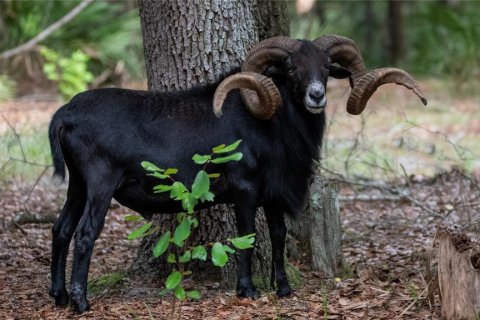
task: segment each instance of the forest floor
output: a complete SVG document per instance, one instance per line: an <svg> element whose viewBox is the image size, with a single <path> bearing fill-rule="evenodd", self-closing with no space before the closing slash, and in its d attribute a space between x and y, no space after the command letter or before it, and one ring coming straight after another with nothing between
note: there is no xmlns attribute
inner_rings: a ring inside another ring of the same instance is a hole
<svg viewBox="0 0 480 320"><path fill-rule="evenodd" d="M377 173L372 174L374 183L347 175L336 178L340 181L340 213L344 232L343 253L348 267L340 278L326 280L303 264L291 260L301 271L302 283L290 298L277 299L273 292L263 292L258 300L238 300L232 290L226 290L214 282L199 286L203 298L199 301L187 301L181 306L176 305L177 318L187 319L441 319L441 309L438 292L427 292L426 288L430 278L434 274L437 251L435 236L438 230L453 225L476 236L480 225L480 191L478 157L460 153L452 139L459 135L470 149L478 146L471 137L480 131L477 100L457 99L451 102L462 112L452 124L442 117L449 106L431 84L426 84L428 93L434 96L433 111L424 117L419 110L414 115L416 124L405 130L383 125L378 119L386 119L381 110L361 121L376 123L372 128L363 129L366 136L375 137L386 132L392 132L390 150L408 149L395 157L407 163L396 179L379 182ZM139 242L126 240L126 235L135 228L134 222L124 222L124 216L132 213L127 209L112 204L102 233L96 244L90 268L89 294L92 310L79 316L70 309L57 309L48 294L50 259L51 223L33 223L14 225L14 219L29 212L45 216L47 220L61 208L65 194L65 187L54 187L49 178L49 171L35 184L34 179L15 176L24 169L11 162L2 169L14 171L15 177L6 174L0 184L0 319L172 319L173 298L158 296L164 280L129 276L127 271L135 257ZM0 138L8 137L9 156L0 158L0 166L11 158L22 158L22 153L29 157L29 147L22 151L12 147L16 139L10 126L16 128L19 135L38 132L32 124L42 128L61 103L16 101L0 105L0 111L5 121L0 121ZM353 127L349 121L337 123L337 131L328 135L340 145ZM377 96L377 102L401 97L402 93L394 90L391 95ZM406 108L404 104L400 110L390 110L389 122L395 122L390 113L403 117ZM360 159L356 154L346 152L342 155L334 154L329 157ZM447 148L453 145L459 160L449 155ZM406 161L406 151L415 153L415 161ZM408 134L419 134L426 142L408 138ZM409 196L401 198L394 193L400 189ZM431 143L435 154L443 159L426 157L432 153ZM397 137L400 131L406 138L399 142ZM34 162L49 163L41 157ZM345 97L343 86L339 91L341 96ZM339 162L341 166L348 167L347 162ZM331 119L339 116L331 113ZM430 120L423 123L422 117ZM343 101L333 104L344 105ZM24 131L18 128L29 127ZM368 157L361 161L370 161Z"/></svg>

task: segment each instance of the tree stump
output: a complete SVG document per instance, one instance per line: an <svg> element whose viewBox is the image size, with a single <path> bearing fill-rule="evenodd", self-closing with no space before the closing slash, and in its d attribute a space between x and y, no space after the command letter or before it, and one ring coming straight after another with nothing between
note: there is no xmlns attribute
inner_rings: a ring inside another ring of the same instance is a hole
<svg viewBox="0 0 480 320"><path fill-rule="evenodd" d="M307 260L313 270L319 271L327 278L335 277L343 263L341 244L342 233L339 213L338 188L336 184L330 181L315 176L311 185L309 195L309 201L307 207L297 221L289 221L289 232L293 238L298 240L297 244L290 242L287 248L289 256L298 258L300 252L306 255ZM293 243L294 247L290 247Z"/></svg>
<svg viewBox="0 0 480 320"><path fill-rule="evenodd" d="M469 237L464 234L452 233L443 231L438 234L437 238L439 243L438 273L439 287L441 296L442 312L442 316L447 320L464 320L479 319L480 313L480 252L478 246L474 246Z"/></svg>

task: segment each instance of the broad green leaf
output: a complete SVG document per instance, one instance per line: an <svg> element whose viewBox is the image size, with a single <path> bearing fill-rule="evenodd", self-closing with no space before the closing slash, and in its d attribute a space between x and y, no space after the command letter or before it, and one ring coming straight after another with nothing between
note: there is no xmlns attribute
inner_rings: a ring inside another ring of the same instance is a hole
<svg viewBox="0 0 480 320"><path fill-rule="evenodd" d="M225 251L223 244L219 242L216 242L213 246L211 252L211 256L212 261L215 266L223 267L228 261L228 256L226 252Z"/></svg>
<svg viewBox="0 0 480 320"><path fill-rule="evenodd" d="M237 140L237 141L229 145L217 150L213 150L214 153L218 153L217 154L230 152L236 149L242 141L243 140Z"/></svg>
<svg viewBox="0 0 480 320"><path fill-rule="evenodd" d="M141 164L141 165L146 171L159 172L164 172L164 169L162 169L158 167L154 164L150 162L146 161L142 161Z"/></svg>
<svg viewBox="0 0 480 320"><path fill-rule="evenodd" d="M152 176L159 179L165 179L169 177L168 175L163 174L159 172L155 172L147 174L148 176Z"/></svg>
<svg viewBox="0 0 480 320"><path fill-rule="evenodd" d="M182 279L182 274L178 271L172 271L170 275L167 278L165 284L166 289L167 289L171 290L176 288L180 283Z"/></svg>
<svg viewBox="0 0 480 320"><path fill-rule="evenodd" d="M127 222L134 222L142 220L144 220L144 218L140 216L136 215L128 215L124 217L124 221Z"/></svg>
<svg viewBox="0 0 480 320"><path fill-rule="evenodd" d="M219 178L221 174L219 173L210 173L209 172L208 177L212 179Z"/></svg>
<svg viewBox="0 0 480 320"><path fill-rule="evenodd" d="M169 168L165 170L164 174L167 175L172 175L177 173L178 171L178 169L173 168Z"/></svg>
<svg viewBox="0 0 480 320"><path fill-rule="evenodd" d="M232 161L238 161L242 159L243 155L241 152L238 152L231 155L224 157L216 158L211 160L211 162L217 164L224 163Z"/></svg>
<svg viewBox="0 0 480 320"><path fill-rule="evenodd" d="M183 255L179 257L179 262L181 263L185 263L190 261L192 256L192 255L190 250L187 250Z"/></svg>
<svg viewBox="0 0 480 320"><path fill-rule="evenodd" d="M168 248L171 234L169 230L162 235L153 249L153 255L156 257L158 257L164 253L167 249Z"/></svg>
<svg viewBox="0 0 480 320"><path fill-rule="evenodd" d="M223 245L223 247L225 251L226 252L232 254L236 253L234 252L236 251L227 245Z"/></svg>
<svg viewBox="0 0 480 320"><path fill-rule="evenodd" d="M180 247L183 246L184 241L190 236L190 224L187 219L184 218L181 223L181 224L176 227L173 238L175 244Z"/></svg>
<svg viewBox="0 0 480 320"><path fill-rule="evenodd" d="M182 205L183 209L187 211L187 213L192 213L194 212L194 208L198 201L191 193L185 193L185 197L182 200Z"/></svg>
<svg viewBox="0 0 480 320"><path fill-rule="evenodd" d="M241 237L237 237L232 239L230 239L230 241L232 244L234 246L239 249L244 249L253 248L253 245L255 241L255 234L250 234Z"/></svg>
<svg viewBox="0 0 480 320"><path fill-rule="evenodd" d="M209 192L210 182L208 175L204 170L200 170L197 174L197 175L192 185L192 194L195 198L199 199L203 193Z"/></svg>
<svg viewBox="0 0 480 320"><path fill-rule="evenodd" d="M175 200L182 200L188 192L188 190L183 183L179 182L180 181L176 181L172 184L172 188L169 196Z"/></svg>
<svg viewBox="0 0 480 320"><path fill-rule="evenodd" d="M215 195L211 192L209 191L207 192L202 194L200 198L200 199L202 203L206 201L214 201L214 199Z"/></svg>
<svg viewBox="0 0 480 320"><path fill-rule="evenodd" d="M196 290L193 290L186 293L186 294L188 298L195 300L199 300L201 297L200 293Z"/></svg>
<svg viewBox="0 0 480 320"><path fill-rule="evenodd" d="M195 154L192 158L193 161L197 164L204 164L211 159L211 156L209 155L203 155Z"/></svg>
<svg viewBox="0 0 480 320"><path fill-rule="evenodd" d="M132 240L140 237L148 231L152 225L152 221L141 226L130 233L127 238L128 240Z"/></svg>
<svg viewBox="0 0 480 320"><path fill-rule="evenodd" d="M185 300L186 296L185 291L183 287L179 285L180 286L177 286L174 293L176 298L182 301Z"/></svg>
<svg viewBox="0 0 480 320"><path fill-rule="evenodd" d="M161 185L156 185L153 189L155 194L156 193L160 193L167 192L172 190L172 186L170 185L165 185L159 184Z"/></svg>
<svg viewBox="0 0 480 320"><path fill-rule="evenodd" d="M192 251L192 259L198 259L204 261L206 261L207 257L207 252L204 246L199 245L199 246L194 247Z"/></svg>
<svg viewBox="0 0 480 320"><path fill-rule="evenodd" d="M175 263L177 262L176 257L173 253L170 253L167 258L167 262L171 264Z"/></svg>

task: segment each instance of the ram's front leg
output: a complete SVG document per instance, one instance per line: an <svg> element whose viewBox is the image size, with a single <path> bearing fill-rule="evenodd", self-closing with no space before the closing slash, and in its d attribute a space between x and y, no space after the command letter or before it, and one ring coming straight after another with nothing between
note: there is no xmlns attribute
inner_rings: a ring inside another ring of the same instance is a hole
<svg viewBox="0 0 480 320"><path fill-rule="evenodd" d="M289 284L285 270L284 251L287 231L286 229L283 210L277 206L271 204L264 206L265 213L270 235L272 250L272 263L271 284L273 288L276 288L276 292L279 297L287 296L291 294L292 290Z"/></svg>
<svg viewBox="0 0 480 320"><path fill-rule="evenodd" d="M255 287L252 281L252 274L251 270L253 249L238 250L238 270L237 293L238 297L244 297L256 299L258 295ZM235 202L235 210L238 233L240 237L248 234L255 233L255 217L256 207L251 195L245 193L243 197L239 197L238 201Z"/></svg>

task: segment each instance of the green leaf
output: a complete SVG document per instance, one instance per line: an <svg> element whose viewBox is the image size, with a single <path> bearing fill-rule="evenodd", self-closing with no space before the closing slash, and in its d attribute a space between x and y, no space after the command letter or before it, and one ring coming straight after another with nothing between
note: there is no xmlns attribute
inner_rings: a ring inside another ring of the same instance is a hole
<svg viewBox="0 0 480 320"><path fill-rule="evenodd" d="M164 289L160 291L159 294L161 296L165 296L169 293L170 293L171 290L169 289Z"/></svg>
<svg viewBox="0 0 480 320"><path fill-rule="evenodd" d="M192 251L192 259L196 259L204 261L206 261L207 257L207 252L204 246L199 245L199 246L194 247Z"/></svg>
<svg viewBox="0 0 480 320"><path fill-rule="evenodd" d="M176 218L178 223L180 224L186 215L186 213L184 212L179 212L178 214L177 212Z"/></svg>
<svg viewBox="0 0 480 320"><path fill-rule="evenodd" d="M192 195L197 199L198 199L202 196L201 195L209 191L210 185L210 181L208 175L204 170L200 170L197 174L197 175L192 185Z"/></svg>
<svg viewBox="0 0 480 320"><path fill-rule="evenodd" d="M182 301L185 300L186 296L185 291L183 287L179 285L180 286L177 286L174 293L176 298Z"/></svg>
<svg viewBox="0 0 480 320"><path fill-rule="evenodd" d="M212 147L212 152L215 153L217 153L225 148L227 146L224 144L220 144L222 145L217 146L213 148Z"/></svg>
<svg viewBox="0 0 480 320"><path fill-rule="evenodd" d="M167 175L172 175L177 173L178 171L178 169L173 168L169 168L165 170L164 174Z"/></svg>
<svg viewBox="0 0 480 320"><path fill-rule="evenodd" d="M170 197L175 200L182 200L188 192L188 190L183 183L176 181L172 184L171 194L170 192Z"/></svg>
<svg viewBox="0 0 480 320"><path fill-rule="evenodd" d="M221 174L219 173L209 173L208 176L209 178L214 179L219 178Z"/></svg>
<svg viewBox="0 0 480 320"><path fill-rule="evenodd" d="M140 216L136 215L128 215L124 217L124 221L127 222L134 222L142 220L144 220L144 218Z"/></svg>
<svg viewBox="0 0 480 320"><path fill-rule="evenodd" d="M182 279L182 274L178 271L172 271L170 275L167 278L165 284L166 289L172 290L173 289L177 287L180 283Z"/></svg>
<svg viewBox="0 0 480 320"><path fill-rule="evenodd" d="M192 158L192 159L195 163L200 165L203 164L204 164L211 159L211 156L209 155L203 155L195 154Z"/></svg>
<svg viewBox="0 0 480 320"><path fill-rule="evenodd" d="M189 216L188 218L187 218L189 222L193 228L197 228L199 223L197 218Z"/></svg>
<svg viewBox="0 0 480 320"><path fill-rule="evenodd" d="M224 163L232 161L238 161L242 159L243 155L241 152L238 152L231 155L225 157L215 158L217 159L212 159L211 162L217 164Z"/></svg>
<svg viewBox="0 0 480 320"><path fill-rule="evenodd" d="M196 290L191 290L193 291L190 291L186 293L187 297L193 300L199 300L201 297L200 293Z"/></svg>
<svg viewBox="0 0 480 320"><path fill-rule="evenodd" d="M230 152L236 149L242 141L243 140L238 140L233 143L227 146L222 147L224 148L216 149L219 147L212 149L214 153L218 153L217 154Z"/></svg>
<svg viewBox="0 0 480 320"><path fill-rule="evenodd" d="M141 165L146 171L159 172L164 172L165 170L158 167L154 164L150 162L146 161L142 161L141 164Z"/></svg>
<svg viewBox="0 0 480 320"><path fill-rule="evenodd" d="M132 240L140 237L149 230L152 225L152 222L150 222L143 225L136 229L128 235L127 239L130 240Z"/></svg>
<svg viewBox="0 0 480 320"><path fill-rule="evenodd" d="M152 173L148 173L147 176L152 176L159 179L165 179L169 177L168 175L163 174L159 172L154 172Z"/></svg>
<svg viewBox="0 0 480 320"><path fill-rule="evenodd" d="M176 227L173 238L175 244L180 247L183 246L184 240L186 240L190 235L190 224L187 219L184 218L179 226Z"/></svg>
<svg viewBox="0 0 480 320"><path fill-rule="evenodd" d="M185 263L190 261L192 256L192 255L190 250L187 250L183 255L179 257L179 262L181 263Z"/></svg>
<svg viewBox="0 0 480 320"><path fill-rule="evenodd" d="M169 230L162 235L153 249L153 255L156 257L158 257L164 253L167 249L168 248L171 234Z"/></svg>
<svg viewBox="0 0 480 320"><path fill-rule="evenodd" d="M207 192L202 194L200 198L200 199L202 203L206 201L214 201L214 199L215 195L211 192L209 191Z"/></svg>
<svg viewBox="0 0 480 320"><path fill-rule="evenodd" d="M171 253L170 253L167 258L167 262L171 264L173 264L177 262L176 259L176 258L175 254Z"/></svg>
<svg viewBox="0 0 480 320"><path fill-rule="evenodd" d="M158 184L160 185L156 185L153 189L155 194L156 193L160 193L167 192L172 190L172 186L170 185L166 185Z"/></svg>
<svg viewBox="0 0 480 320"><path fill-rule="evenodd" d="M241 237L237 237L229 240L232 244L234 246L238 249L244 249L253 248L253 245L255 241L255 234L249 234Z"/></svg>
<svg viewBox="0 0 480 320"><path fill-rule="evenodd" d="M223 245L223 247L225 251L226 252L232 254L236 253L234 252L236 251L227 245Z"/></svg>
<svg viewBox="0 0 480 320"><path fill-rule="evenodd" d="M228 261L228 256L226 252L225 251L224 246L220 242L216 242L213 246L211 252L211 256L212 261L215 266L223 267Z"/></svg>
<svg viewBox="0 0 480 320"><path fill-rule="evenodd" d="M192 213L194 212L194 208L198 201L191 193L185 193L185 197L182 200L182 205L183 209L187 211L187 213Z"/></svg>

